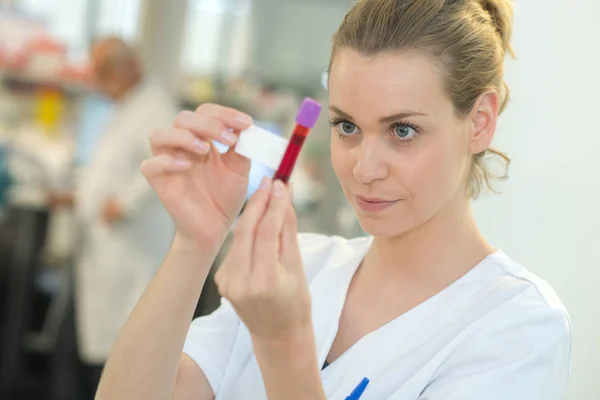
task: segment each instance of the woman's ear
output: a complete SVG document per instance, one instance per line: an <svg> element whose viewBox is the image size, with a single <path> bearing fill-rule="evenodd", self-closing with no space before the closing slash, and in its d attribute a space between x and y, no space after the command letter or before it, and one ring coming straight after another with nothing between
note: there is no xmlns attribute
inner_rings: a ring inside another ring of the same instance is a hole
<svg viewBox="0 0 600 400"><path fill-rule="evenodd" d="M472 121L473 127L472 135L469 139L469 152L474 155L481 153L490 147L492 141L495 133L499 109L499 97L497 92L492 90L484 93L478 98L469 117Z"/></svg>

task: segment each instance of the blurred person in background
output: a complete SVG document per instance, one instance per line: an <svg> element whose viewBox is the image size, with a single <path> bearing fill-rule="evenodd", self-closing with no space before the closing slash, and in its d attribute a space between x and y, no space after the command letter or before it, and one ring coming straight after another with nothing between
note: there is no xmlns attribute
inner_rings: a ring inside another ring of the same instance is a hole
<svg viewBox="0 0 600 400"><path fill-rule="evenodd" d="M135 49L119 38L111 37L99 41L93 46L90 59L93 82L98 91L114 102L114 111L87 166L80 173L74 198L55 198L54 202L62 205L73 201L81 228L81 241L75 260L74 309L69 312L59 335L53 368L52 399L92 399L105 361L121 327L165 256L174 234L173 225L166 211L140 172L140 163L151 154L147 137L152 128L170 123L175 114L174 102L159 86L145 79L140 59Z"/></svg>

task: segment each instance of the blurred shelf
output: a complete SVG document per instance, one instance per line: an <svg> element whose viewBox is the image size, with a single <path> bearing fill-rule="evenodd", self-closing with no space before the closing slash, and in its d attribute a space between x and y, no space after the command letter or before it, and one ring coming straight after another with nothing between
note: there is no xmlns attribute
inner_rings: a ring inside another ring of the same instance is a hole
<svg viewBox="0 0 600 400"><path fill-rule="evenodd" d="M13 69L5 67L0 67L0 80L2 83L10 88L26 89L37 89L43 87L50 87L60 90L69 95L83 95L91 90L84 84L75 80L71 80L58 76L47 76L21 71L17 71Z"/></svg>

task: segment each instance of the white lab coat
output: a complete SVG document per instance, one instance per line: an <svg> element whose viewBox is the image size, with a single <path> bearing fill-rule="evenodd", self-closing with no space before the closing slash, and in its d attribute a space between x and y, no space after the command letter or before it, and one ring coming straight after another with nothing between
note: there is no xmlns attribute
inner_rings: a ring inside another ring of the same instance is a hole
<svg viewBox="0 0 600 400"><path fill-rule="evenodd" d="M569 370L571 338L569 318L561 302L548 284L511 260L501 250L489 256L465 275L438 294L361 339L320 373L327 399L344 400L365 377L371 380L360 400L554 400L563 399ZM202 368L218 400L267 399L260 369L253 353L250 334L226 300L213 315L194 320L183 350ZM316 235L300 235L300 247L312 298L313 325L315 333L318 363L323 365L335 337L350 281L372 242L371 238L346 239Z"/></svg>
<svg viewBox="0 0 600 400"><path fill-rule="evenodd" d="M77 211L82 230L81 244L76 262L75 281L75 303L80 354L84 361L95 364L104 362L124 322L164 258L173 238L174 228L172 222L140 171L141 162L150 156L148 137L152 129L171 126L176 111L170 97L154 84L145 82L137 87L118 105L99 143L91 162L81 174L76 197ZM102 208L106 200L115 197L124 208L126 216L123 220L111 225L106 224L102 218Z"/></svg>

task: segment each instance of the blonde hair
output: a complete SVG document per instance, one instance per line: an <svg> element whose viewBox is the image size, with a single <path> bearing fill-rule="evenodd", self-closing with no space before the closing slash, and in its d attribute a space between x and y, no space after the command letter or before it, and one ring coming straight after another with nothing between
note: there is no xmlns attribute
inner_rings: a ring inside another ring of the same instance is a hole
<svg viewBox="0 0 600 400"><path fill-rule="evenodd" d="M446 75L446 90L459 116L466 117L481 94L490 90L496 90L500 97L500 113L504 110L509 98L509 90L503 78L505 52L515 57L510 44L512 29L513 8L510 0L360 0L348 13L332 39L333 46L330 67L339 49L350 48L368 56L389 52L416 50L423 51L441 66ZM469 174L468 195L475 199L485 187L493 191L492 180L506 178L510 160L507 155L493 148L473 156ZM504 164L504 174L495 174L487 162L489 157L496 157Z"/></svg>

